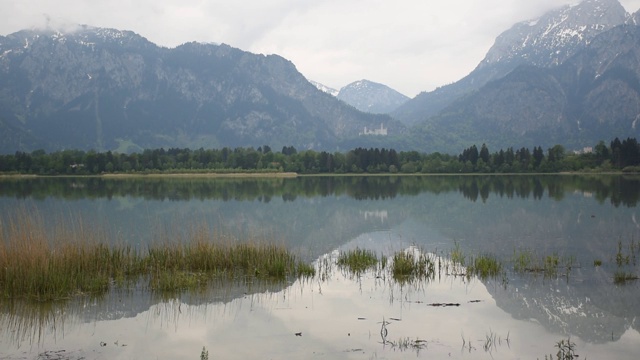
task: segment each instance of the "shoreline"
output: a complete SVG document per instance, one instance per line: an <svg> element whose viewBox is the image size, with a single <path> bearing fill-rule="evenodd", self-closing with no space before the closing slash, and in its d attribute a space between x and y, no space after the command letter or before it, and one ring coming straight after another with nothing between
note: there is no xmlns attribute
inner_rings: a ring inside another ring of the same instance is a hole
<svg viewBox="0 0 640 360"><path fill-rule="evenodd" d="M206 173L192 172L166 173L109 173L89 175L76 175L72 174L52 175L24 174L4 174L0 173L0 179L24 179L47 178L103 178L114 179L137 178L185 178L189 177L196 178L286 178L309 177L401 177L419 176L421 177L444 176L569 176L576 175L583 176L594 175L598 176L602 175L609 176L633 176L640 175L640 173L628 172L615 172L611 171L605 172L577 171L570 172L565 171L561 172L543 173L538 172L526 173L330 173L300 174L293 172L236 172L222 173L210 172Z"/></svg>
<svg viewBox="0 0 640 360"><path fill-rule="evenodd" d="M294 178L300 176L296 173L288 172L272 172L274 173L267 172L229 173L162 173L140 174L107 174L95 175L96 177L113 178L126 178L149 177L180 177L223 178Z"/></svg>
<svg viewBox="0 0 640 360"><path fill-rule="evenodd" d="M0 179L4 178L8 179L12 178L17 179L52 178L108 178L112 179L135 178L163 178L178 177L182 178L187 177L212 178L294 178L300 176L296 173L289 172L265 173L256 172L254 173L192 173L187 172L183 173L151 173L147 174L141 173L129 173L125 174L119 173L114 173L90 175L48 175L26 174L0 174Z"/></svg>

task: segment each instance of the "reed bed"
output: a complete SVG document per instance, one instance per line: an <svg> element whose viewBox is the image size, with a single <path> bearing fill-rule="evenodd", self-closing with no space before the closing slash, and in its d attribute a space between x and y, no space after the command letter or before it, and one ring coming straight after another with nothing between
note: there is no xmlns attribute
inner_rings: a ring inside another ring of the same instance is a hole
<svg viewBox="0 0 640 360"><path fill-rule="evenodd" d="M312 277L316 271L313 267L302 262L283 246L266 243L255 243L221 244L199 241L190 243L167 245L157 245L149 248L147 256L142 258L146 272L150 277L150 287L155 290L178 290L206 286L212 278L237 279L255 278L260 279L278 279L282 280L288 277Z"/></svg>
<svg viewBox="0 0 640 360"><path fill-rule="evenodd" d="M200 231L194 241L155 244L144 249L137 249L129 245L108 245L105 233L88 228L80 219L72 226L62 226L49 233L40 217L36 214L22 212L6 224L0 223L0 298L22 298L39 301L45 301L69 298L81 294L101 294L113 287L129 283L138 283L140 279L149 279L149 289L164 291L182 290L207 285L212 278L253 278L283 280L295 276L309 277L314 275L314 268L302 262L283 246L265 242L242 243L214 238L204 231Z"/></svg>
<svg viewBox="0 0 640 360"><path fill-rule="evenodd" d="M415 248L411 248L406 251L398 252L393 255L391 267L391 278L398 282L402 283L425 280L432 280L436 275L435 259L429 255Z"/></svg>
<svg viewBox="0 0 640 360"><path fill-rule="evenodd" d="M354 274L361 274L370 269L374 269L380 261L374 252L366 249L356 248L339 254L337 261L337 265L342 268L345 269Z"/></svg>
<svg viewBox="0 0 640 360"><path fill-rule="evenodd" d="M482 279L493 278L503 275L503 269L502 264L495 256L487 254L488 255L482 255L475 257L470 257L470 263L467 268L467 275L473 275L477 276Z"/></svg>

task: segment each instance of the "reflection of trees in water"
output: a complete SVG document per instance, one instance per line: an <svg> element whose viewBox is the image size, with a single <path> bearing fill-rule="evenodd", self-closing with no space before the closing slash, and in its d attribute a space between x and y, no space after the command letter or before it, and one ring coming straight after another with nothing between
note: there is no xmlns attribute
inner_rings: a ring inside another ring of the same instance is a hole
<svg viewBox="0 0 640 360"><path fill-rule="evenodd" d="M640 195L640 178L636 177L616 176L564 176L560 175L548 176L534 176L524 175L522 176L482 176L460 177L455 179L459 184L458 188L464 197L474 202L480 199L485 202L491 194L501 197L527 199L531 197L535 200L540 200L546 193L551 199L562 200L566 193L581 192L587 196L592 196L602 203L609 198L614 206L636 206Z"/></svg>
<svg viewBox="0 0 640 360"><path fill-rule="evenodd" d="M472 201L485 201L491 196L541 199L546 193L548 197L560 200L568 193L579 192L592 196L602 203L608 199L616 206L635 206L640 198L640 177L616 175L585 176L571 175L499 175L493 176L480 175L476 176L355 176L241 179L213 178L146 178L124 179L90 178L60 178L4 179L0 188L0 196L41 199L48 197L58 197L66 199L107 198L127 196L149 200L182 201L196 199L213 199L227 201L254 201L268 202L276 196L286 201L292 201L299 197L320 197L344 195L360 200L378 200L391 199L401 195L415 195L423 193L461 192L464 197Z"/></svg>

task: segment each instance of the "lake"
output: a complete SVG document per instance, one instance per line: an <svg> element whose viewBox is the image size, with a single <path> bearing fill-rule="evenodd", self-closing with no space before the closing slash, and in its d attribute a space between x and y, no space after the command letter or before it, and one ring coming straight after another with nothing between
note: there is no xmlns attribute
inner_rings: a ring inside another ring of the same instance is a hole
<svg viewBox="0 0 640 360"><path fill-rule="evenodd" d="M111 241L141 247L152 242L188 237L193 228L203 227L250 241L262 239L283 244L319 270L313 279L295 279L282 283L232 283L180 294L158 294L135 287L114 290L99 298L78 298L40 305L0 299L0 359L200 359L207 353L210 359L284 358L353 359L447 358L460 359L556 359L559 341L570 342L580 358L637 359L640 348L640 282L634 280L614 282L615 273L640 274L635 260L640 254L640 228L637 204L640 197L640 177L616 175L503 176L300 177L296 178L242 179L194 177L84 178L0 178L0 220L7 225L16 214L37 213L48 228L79 221ZM387 272L373 271L355 275L334 264L339 253L358 248L368 249L385 258L404 251L427 254L445 267L428 280L395 282ZM470 276L450 263L452 253L471 258L490 254L500 260L507 271L496 277ZM517 259L525 255L559 262L552 274L527 267L516 272Z"/></svg>

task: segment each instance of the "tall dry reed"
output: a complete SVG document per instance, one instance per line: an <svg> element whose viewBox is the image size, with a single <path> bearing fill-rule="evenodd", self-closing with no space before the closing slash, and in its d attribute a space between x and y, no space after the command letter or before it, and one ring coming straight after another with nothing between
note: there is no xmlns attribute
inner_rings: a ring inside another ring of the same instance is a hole
<svg viewBox="0 0 640 360"><path fill-rule="evenodd" d="M128 245L110 245L104 232L83 222L79 217L70 225L62 221L56 230L48 232L40 215L22 211L5 224L0 223L0 298L23 298L40 301L68 298L80 294L99 294L109 290L114 285L120 285L127 281L136 282L141 279L149 279L149 287L154 290L172 291L204 286L214 277L239 278L243 277L281 279L294 276L312 276L314 268L300 261L282 245L258 241L240 242L218 234L210 234L203 226L191 232L192 238L158 242L142 250Z"/></svg>

